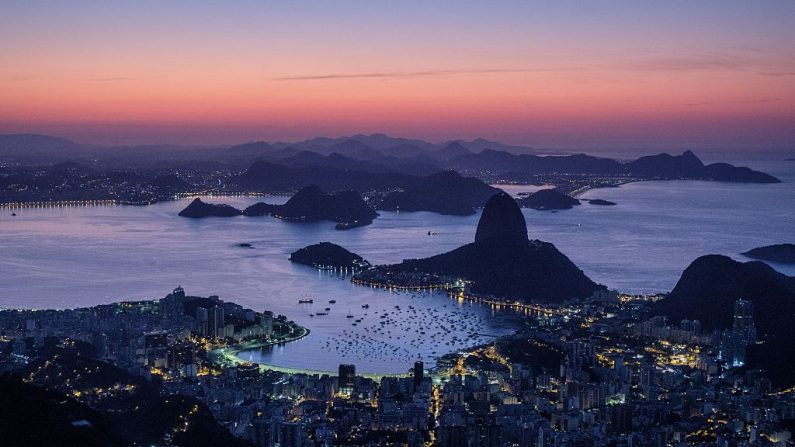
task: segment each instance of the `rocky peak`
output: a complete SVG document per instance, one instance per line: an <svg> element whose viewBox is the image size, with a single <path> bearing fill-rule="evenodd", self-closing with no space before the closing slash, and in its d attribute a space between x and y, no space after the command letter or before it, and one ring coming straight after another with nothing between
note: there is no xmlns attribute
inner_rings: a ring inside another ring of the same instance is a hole
<svg viewBox="0 0 795 447"><path fill-rule="evenodd" d="M526 222L524 217L518 205L514 199L503 191L491 197L486 204L477 227L475 239L476 243L491 239L515 239L526 242L528 240Z"/></svg>

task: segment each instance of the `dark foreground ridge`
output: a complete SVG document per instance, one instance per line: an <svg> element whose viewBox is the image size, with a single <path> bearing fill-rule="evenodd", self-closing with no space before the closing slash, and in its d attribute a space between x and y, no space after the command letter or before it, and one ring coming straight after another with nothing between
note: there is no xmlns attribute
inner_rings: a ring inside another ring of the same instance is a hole
<svg viewBox="0 0 795 447"><path fill-rule="evenodd" d="M304 188L298 192L283 205L273 205L260 202L245 209L242 213L247 216L257 216L268 215L289 220L305 222L313 222L325 220L330 220L338 223L337 229L348 229L370 224L378 215L362 198L356 191L342 191L325 194L316 184Z"/></svg>
<svg viewBox="0 0 795 447"><path fill-rule="evenodd" d="M766 246L755 248L746 252L742 253L744 256L765 261L790 264L795 263L795 244L779 244Z"/></svg>
<svg viewBox="0 0 795 447"><path fill-rule="evenodd" d="M706 329L726 329L732 325L734 305L737 300L747 300L753 303L753 319L758 331L758 337L763 343L750 346L748 366L766 369L775 381L792 383L795 378L791 365L795 362L795 328L792 324L795 313L795 277L790 277L776 271L766 264L756 261L742 263L720 255L708 255L697 258L686 268L670 295L653 306L653 313L666 316L673 322L684 320L699 320Z"/></svg>
<svg viewBox="0 0 795 447"><path fill-rule="evenodd" d="M370 264L360 256L338 245L328 242L322 242L317 244L311 245L300 249L292 253L289 259L293 262L310 266L321 269L351 269L358 270L369 268Z"/></svg>
<svg viewBox="0 0 795 447"><path fill-rule="evenodd" d="M525 220L515 200L505 193L497 193L487 203L477 229L475 241L450 252L423 259L406 260L399 264L379 267L366 272L357 278L365 282L376 282L402 275L419 276L427 274L470 281L470 291L476 294L520 299L526 302L561 302L569 299L589 297L600 287L592 281L573 263L550 243L528 239Z"/></svg>

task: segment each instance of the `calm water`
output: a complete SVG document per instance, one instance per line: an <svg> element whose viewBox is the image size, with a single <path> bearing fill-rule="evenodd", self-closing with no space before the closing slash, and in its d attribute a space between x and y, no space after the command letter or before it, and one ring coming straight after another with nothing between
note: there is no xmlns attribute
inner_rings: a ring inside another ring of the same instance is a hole
<svg viewBox="0 0 795 447"><path fill-rule="evenodd" d="M382 213L373 225L345 232L335 231L332 223L296 224L265 217L186 219L175 216L187 201L141 207L50 208L17 210L14 218L10 210L0 209L0 307L67 308L128 299L160 298L179 283L194 296L216 294L249 307L284 314L313 330L306 339L260 354L264 362L286 367L333 371L340 362L353 362L361 372L403 372L418 356L431 363L435 357L455 349L489 340L488 335L511 332L512 323L480 306L455 303L442 294L400 294L354 286L346 280L288 262L289 252L319 241L339 243L374 263L388 263L447 251L473 239L478 216L452 217L426 213ZM694 258L707 253L722 253L742 260L741 252L756 246L795 241L795 162L754 164L786 181L775 185L749 185L700 182L648 182L590 191L583 198L602 198L619 203L612 207L584 204L572 210L553 212L525 211L530 237L552 242L596 281L627 292L670 291L681 272ZM235 197L206 199L243 207L260 199ZM297 300L308 296L315 299L313 306L297 305ZM779 270L795 276L794 266L774 265ZM330 306L329 316L308 316ZM284 202L284 197L268 197L270 203ZM253 249L236 246L244 242L253 244ZM439 234L426 236L429 229Z"/></svg>

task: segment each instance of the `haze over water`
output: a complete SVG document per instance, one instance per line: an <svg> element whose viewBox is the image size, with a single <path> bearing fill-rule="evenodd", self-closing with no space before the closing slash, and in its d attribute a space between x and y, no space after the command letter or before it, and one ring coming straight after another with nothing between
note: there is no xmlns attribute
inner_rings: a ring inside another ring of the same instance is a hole
<svg viewBox="0 0 795 447"><path fill-rule="evenodd" d="M312 329L308 338L262 354L264 361L281 366L331 371L341 362L354 362L361 372L402 373L417 356L429 362L446 352L491 339L483 334L503 334L512 331L511 321L493 317L490 310L478 305L456 303L443 294L421 294L416 296L351 285L349 281L288 262L290 251L321 241L336 242L376 264L438 254L472 241L479 215L456 217L427 213L382 213L371 226L347 231L336 231L332 223L297 224L266 217L187 219L175 215L189 202L185 200L142 207L102 207L29 209L0 211L0 306L12 308L71 308L124 300L161 298L180 283L190 295L214 295L259 310L272 310ZM685 181L647 182L589 191L582 198L601 198L619 203L611 208L584 203L572 210L553 212L524 210L530 237L552 242L594 280L624 292L655 292L671 290L683 269L696 257L713 252L745 260L739 253L761 245L791 242L795 223L795 162L757 162L747 164L780 177L784 183L764 185ZM262 199L248 197L207 198L241 207ZM774 265L779 270L795 276L795 266ZM297 299L314 298L314 306L298 306ZM327 307L333 308L328 316L308 316ZM266 197L267 202L284 202L285 197ZM381 317L392 321L379 332ZM511 192L536 189L512 186ZM254 248L240 248L238 243L251 243ZM430 229L439 235L427 236ZM356 319L345 318L349 311Z"/></svg>

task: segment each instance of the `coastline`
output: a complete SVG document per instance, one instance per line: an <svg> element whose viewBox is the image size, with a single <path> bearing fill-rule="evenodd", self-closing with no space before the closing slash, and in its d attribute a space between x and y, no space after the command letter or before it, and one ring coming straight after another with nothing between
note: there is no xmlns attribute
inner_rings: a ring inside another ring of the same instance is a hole
<svg viewBox="0 0 795 447"><path fill-rule="evenodd" d="M242 364L253 363L258 365L261 371L273 371L291 374L323 375L336 376L337 371L326 371L310 369L284 367L260 362L255 362L241 358L238 354L242 352L252 351L266 347L288 343L299 340L309 335L311 332L307 327L299 326L303 330L300 335L286 340L261 343L256 342L252 343L242 343L229 346L224 348L214 349L208 353L208 359L216 365L225 366L230 366ZM404 373L387 373L379 374L363 372L359 372L357 375L371 379L378 382L382 377L407 377L411 375L408 372Z"/></svg>

